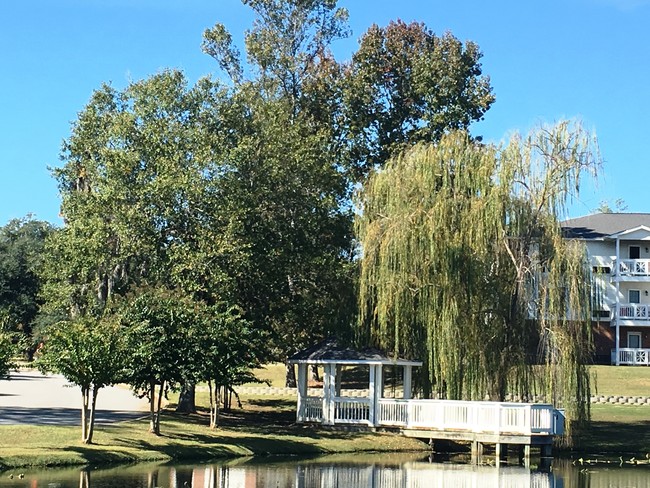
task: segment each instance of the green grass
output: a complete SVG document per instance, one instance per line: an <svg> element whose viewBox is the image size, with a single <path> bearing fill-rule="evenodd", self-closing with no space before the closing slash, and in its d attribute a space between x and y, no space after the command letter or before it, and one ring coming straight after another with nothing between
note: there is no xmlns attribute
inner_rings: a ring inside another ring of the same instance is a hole
<svg viewBox="0 0 650 488"><path fill-rule="evenodd" d="M252 455L283 455L415 450L426 448L421 442L394 434L358 433L295 425L295 397L252 397L242 396L243 409L234 408L231 412L223 414L221 428L210 431L206 412L188 416L165 412L161 423L162 436L147 434L147 419L97 427L93 445L84 445L79 441L80 431L78 427L32 426L0 426L0 467L69 465L178 460L195 460ZM624 455L635 456L640 459L650 452L650 407L623 405L592 405L593 424L581 437L579 447L575 452L594 454L603 453L613 456ZM595 366L590 369L594 380L594 393L604 395L617 394L635 396L650 396L650 368ZM272 364L258 371L260 378L269 380L273 386L284 386L284 365ZM208 392L198 391L197 405L207 407Z"/></svg>
<svg viewBox="0 0 650 488"><path fill-rule="evenodd" d="M592 394L604 395L645 396L650 396L650 367L628 366L605 366L599 365L590 367L590 372L592 380Z"/></svg>
<svg viewBox="0 0 650 488"><path fill-rule="evenodd" d="M645 459L646 454L650 453L650 407L640 406L598 404L592 406L592 422L590 427L579 439L579 445L575 451L593 454L603 454L613 456L634 456L638 459Z"/></svg>
<svg viewBox="0 0 650 488"><path fill-rule="evenodd" d="M284 398L243 398L244 407L223 415L221 428L212 431L208 427L208 420L205 414L186 416L165 411L161 424L161 437L147 433L148 423L146 419L107 426L97 426L93 445L84 445L79 440L81 430L77 427L31 426L0 426L0 469L28 466L56 466L90 464L94 465L129 462L181 460L201 460L239 456L262 455L299 455L372 451L409 451L426 449L426 444L394 434L350 432L295 425L295 400Z"/></svg>

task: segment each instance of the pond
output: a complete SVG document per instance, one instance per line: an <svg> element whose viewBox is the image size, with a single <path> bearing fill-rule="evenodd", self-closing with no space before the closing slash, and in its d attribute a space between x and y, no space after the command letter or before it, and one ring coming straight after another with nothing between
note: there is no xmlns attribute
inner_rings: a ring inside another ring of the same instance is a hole
<svg viewBox="0 0 650 488"><path fill-rule="evenodd" d="M247 488L270 487L274 488L343 487L385 488L456 487L560 488L565 487L599 488L620 486L631 487L650 487L650 465L634 465L602 462L577 466L566 460L554 460L552 466L527 468L516 465L475 465L430 459L421 455L387 455L349 454L306 459L249 458L225 461L220 463L163 465L149 464L130 465L105 469L51 469L36 471L9 471L1 473L0 487L57 488Z"/></svg>

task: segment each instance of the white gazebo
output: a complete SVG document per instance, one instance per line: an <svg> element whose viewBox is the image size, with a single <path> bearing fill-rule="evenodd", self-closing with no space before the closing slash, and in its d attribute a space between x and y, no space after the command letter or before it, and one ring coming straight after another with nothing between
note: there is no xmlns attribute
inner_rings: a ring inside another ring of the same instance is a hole
<svg viewBox="0 0 650 488"><path fill-rule="evenodd" d="M296 354L289 359L289 364L297 364L297 377L298 393L297 422L319 422L326 425L343 424L359 424L373 427L379 425L379 415L380 403L384 396L384 379L383 368L387 366L403 368L402 383L402 401L408 401L412 396L412 368L421 366L423 362L400 359L392 359L375 349L367 349L360 351L339 345L336 339L330 338ZM367 396L342 396L341 383L341 371L344 366L360 366L369 368ZM308 367L313 365L323 367L323 376L322 391L317 395L310 395L308 387Z"/></svg>

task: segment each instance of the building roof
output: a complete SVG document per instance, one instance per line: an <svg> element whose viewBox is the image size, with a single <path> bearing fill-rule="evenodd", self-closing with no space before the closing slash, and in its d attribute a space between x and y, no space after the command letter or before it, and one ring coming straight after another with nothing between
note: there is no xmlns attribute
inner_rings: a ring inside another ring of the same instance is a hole
<svg viewBox="0 0 650 488"><path fill-rule="evenodd" d="M297 353L289 358L289 363L299 363L322 364L327 363L350 364L380 364L421 366L423 362L400 359L392 359L377 349L369 348L361 350L356 350L349 347L341 346L335 338L329 338L321 342Z"/></svg>
<svg viewBox="0 0 650 488"><path fill-rule="evenodd" d="M601 239L624 231L641 227L646 227L650 228L650 213L599 213L591 215L572 219L562 222L562 228L566 237L580 239Z"/></svg>

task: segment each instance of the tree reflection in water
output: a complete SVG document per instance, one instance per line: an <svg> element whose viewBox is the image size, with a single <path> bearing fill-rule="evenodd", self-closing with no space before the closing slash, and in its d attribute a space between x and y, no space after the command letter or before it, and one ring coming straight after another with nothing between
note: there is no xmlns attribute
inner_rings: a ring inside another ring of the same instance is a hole
<svg viewBox="0 0 650 488"><path fill-rule="evenodd" d="M515 465L482 465L430 462L419 455L366 455L350 454L346 456L327 457L307 460L282 460L274 459L236 460L220 464L176 465L134 465L102 470L85 469L81 470L45 470L38 472L26 472L23 479L9 478L9 473L0 474L0 486L16 487L81 488L259 488L265 487L286 488L362 487L367 488L473 487L545 488L570 487L597 488L615 486L650 486L650 465L620 467L616 464L588 466L575 466L568 460L554 460L552 470L530 469Z"/></svg>

